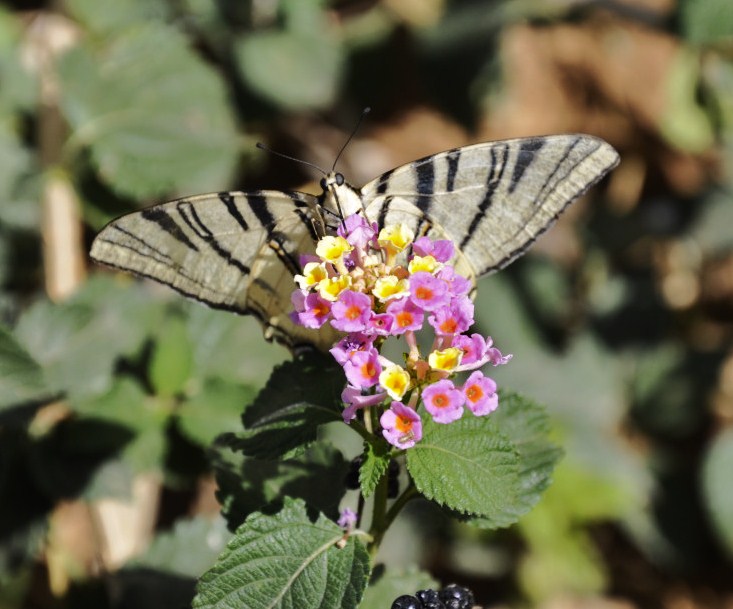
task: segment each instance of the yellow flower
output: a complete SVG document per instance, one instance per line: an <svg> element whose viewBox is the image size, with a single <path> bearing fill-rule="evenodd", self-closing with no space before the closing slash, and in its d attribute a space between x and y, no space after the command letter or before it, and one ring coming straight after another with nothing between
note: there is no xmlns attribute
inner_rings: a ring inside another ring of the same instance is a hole
<svg viewBox="0 0 733 609"><path fill-rule="evenodd" d="M335 302L342 291L351 287L352 279L349 275L339 275L339 276L327 278L322 280L318 283L318 291L321 297L328 301Z"/></svg>
<svg viewBox="0 0 733 609"><path fill-rule="evenodd" d="M405 279L400 279L393 275L389 275L378 278L372 291L376 298L382 302L395 298L406 296L409 292L409 282Z"/></svg>
<svg viewBox="0 0 733 609"><path fill-rule="evenodd" d="M440 267L438 261L431 255L423 257L419 256L414 256L412 260L409 262L408 269L411 274L421 271L432 273Z"/></svg>
<svg viewBox="0 0 733 609"><path fill-rule="evenodd" d="M394 365L385 369L380 373L379 380L380 385L385 389L390 397L395 400L401 400L409 388L410 384L410 376L408 372L398 365Z"/></svg>
<svg viewBox="0 0 733 609"><path fill-rule="evenodd" d="M428 357L428 363L432 369L448 372L452 372L459 365L463 355L463 351L461 349L454 347L450 347L444 350L437 350L432 352Z"/></svg>
<svg viewBox="0 0 733 609"><path fill-rule="evenodd" d="M323 260L327 262L334 263L341 261L344 254L353 250L353 246L344 238L339 236L326 236L319 240L316 249L317 255Z"/></svg>
<svg viewBox="0 0 733 609"><path fill-rule="evenodd" d="M302 290L316 285L328 277L328 274L324 263L310 262L305 265L303 271L303 275L295 275L294 280Z"/></svg>
<svg viewBox="0 0 733 609"><path fill-rule="evenodd" d="M414 241L414 233L410 228L403 224L397 224L384 227L379 233L378 240L379 245L390 254L396 254L402 251Z"/></svg>

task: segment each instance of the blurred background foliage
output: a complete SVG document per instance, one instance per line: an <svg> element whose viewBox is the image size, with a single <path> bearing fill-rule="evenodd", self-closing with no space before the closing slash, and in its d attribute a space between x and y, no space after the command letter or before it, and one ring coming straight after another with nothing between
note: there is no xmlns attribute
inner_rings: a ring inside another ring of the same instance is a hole
<svg viewBox="0 0 733 609"><path fill-rule="evenodd" d="M440 580L471 585L487 607L731 607L733 594L733 3L727 0L62 0L7 0L0 5L0 608L184 606L191 598L195 578L211 564L229 535L214 495L241 465L223 448L210 448L218 433L239 430L241 412L287 352L264 342L256 322L193 305L161 288L90 266L85 253L95 232L116 215L176 196L225 189L279 188L317 191L317 177L304 167L255 150L255 141L329 168L364 106L374 109L339 163L339 169L357 186L400 163L448 148L491 139L560 132L584 132L601 136L618 148L623 161L609 179L569 211L523 260L481 284L477 312L481 328L516 359L496 373L497 381L547 404L566 454L544 499L518 526L491 534L446 521L429 506L417 503L397 523L379 558L390 565L417 564ZM269 474L297 482L298 464Z"/></svg>

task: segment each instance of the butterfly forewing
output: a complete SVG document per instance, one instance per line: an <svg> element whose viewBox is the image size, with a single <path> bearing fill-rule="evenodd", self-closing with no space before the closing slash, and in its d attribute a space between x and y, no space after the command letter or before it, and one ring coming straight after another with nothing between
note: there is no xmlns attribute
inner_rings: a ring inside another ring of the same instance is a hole
<svg viewBox="0 0 733 609"><path fill-rule="evenodd" d="M564 208L605 175L618 161L618 153L601 139L582 135L561 135L510 140L474 145L443 152L392 170L366 185L362 190L370 218L381 223L389 217L392 222L403 216L419 235L435 224L451 238L472 266L476 276L500 269L524 252L535 239L551 225ZM405 203L414 207L411 213Z"/></svg>
<svg viewBox="0 0 733 609"><path fill-rule="evenodd" d="M261 191L251 193L225 192L180 199L123 216L107 225L92 244L91 257L97 261L159 281L188 296L214 307L257 316L268 331L279 340L292 346L301 342L320 343L318 332L295 326L286 314L291 308L290 297L294 287L293 276L301 271L299 254L314 252L316 236L314 225L318 211L315 197L305 194L274 191Z"/></svg>
<svg viewBox="0 0 733 609"><path fill-rule="evenodd" d="M292 348L309 343L325 351L339 336L328 324L316 332L294 324L289 317L295 275L301 272L301 255L314 253L316 241L327 228L333 231L339 222L338 210L346 208L357 214L365 207L368 218L380 225L406 223L419 236L452 240L456 246L455 271L471 279L501 268L523 253L536 238L550 226L564 208L605 175L619 160L614 148L596 138L579 134L509 140L469 146L433 155L385 173L358 192L335 173L328 176L340 178L319 198L306 194L275 191L221 193L181 199L125 216L109 224L95 239L90 256L97 261L152 278L210 306L256 316L265 327L265 335Z"/></svg>

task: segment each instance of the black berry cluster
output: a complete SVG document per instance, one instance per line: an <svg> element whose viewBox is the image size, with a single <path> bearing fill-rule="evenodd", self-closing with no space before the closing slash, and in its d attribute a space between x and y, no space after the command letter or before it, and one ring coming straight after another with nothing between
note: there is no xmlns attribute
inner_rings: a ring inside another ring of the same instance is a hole
<svg viewBox="0 0 733 609"><path fill-rule="evenodd" d="M466 588L455 584L451 584L438 591L430 589L417 591L415 595L403 595L397 598L392 604L391 609L472 609L475 602L474 597L472 592Z"/></svg>

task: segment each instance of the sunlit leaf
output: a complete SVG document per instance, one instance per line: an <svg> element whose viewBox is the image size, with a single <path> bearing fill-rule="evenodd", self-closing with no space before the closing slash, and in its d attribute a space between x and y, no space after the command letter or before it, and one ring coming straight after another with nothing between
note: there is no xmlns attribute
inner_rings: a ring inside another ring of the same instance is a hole
<svg viewBox="0 0 733 609"><path fill-rule="evenodd" d="M336 545L343 536L343 530L320 514L315 521L310 519L303 501L287 499L283 509L275 517L257 513L250 516L238 530L214 566L201 577L193 604L194 609L293 609L307 607L311 609L355 609L361 599L370 569L367 552L360 540L352 535L342 548Z"/></svg>

